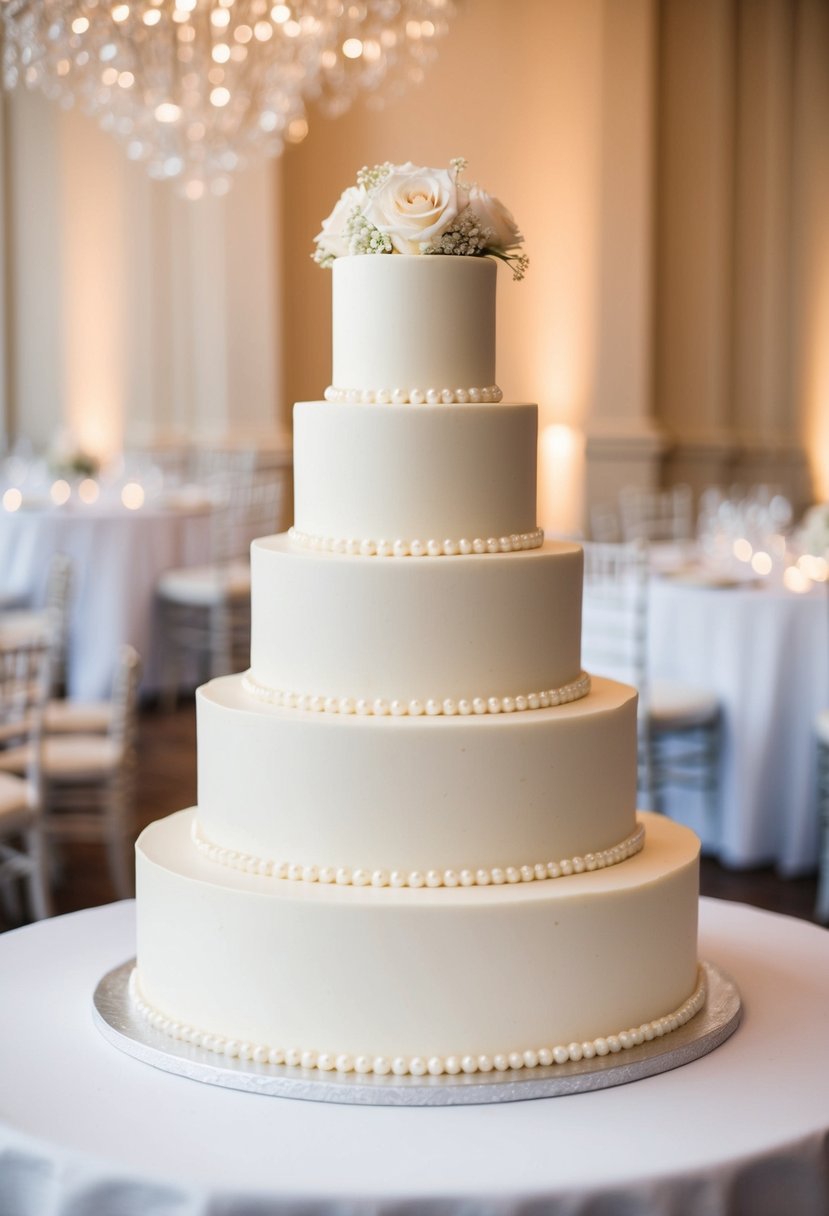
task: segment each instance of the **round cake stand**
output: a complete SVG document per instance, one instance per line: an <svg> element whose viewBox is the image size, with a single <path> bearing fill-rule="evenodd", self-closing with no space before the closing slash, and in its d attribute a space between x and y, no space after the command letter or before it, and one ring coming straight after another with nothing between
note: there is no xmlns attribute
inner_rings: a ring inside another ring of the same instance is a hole
<svg viewBox="0 0 829 1216"><path fill-rule="evenodd" d="M604 1057L524 1070L422 1077L326 1072L226 1058L170 1037L152 1026L132 1006L128 986L135 960L130 960L104 975L93 994L95 1022L106 1039L126 1054L162 1070L207 1084L280 1097L348 1104L414 1106L478 1104L560 1096L621 1085L682 1066L714 1050L736 1030L741 1016L740 995L733 980L710 962L701 962L708 990L704 1006L689 1022L662 1038Z"/></svg>

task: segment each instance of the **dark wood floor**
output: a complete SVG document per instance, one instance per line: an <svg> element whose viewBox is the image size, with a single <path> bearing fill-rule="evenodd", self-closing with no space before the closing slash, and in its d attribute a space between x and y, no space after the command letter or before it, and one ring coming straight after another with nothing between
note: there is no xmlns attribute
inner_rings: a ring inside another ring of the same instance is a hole
<svg viewBox="0 0 829 1216"><path fill-rule="evenodd" d="M196 757L195 712L191 698L172 713L148 706L141 714L139 745L139 776L135 823L136 835L146 824L175 810L194 805L196 798ZM701 885L703 894L745 903L809 920L813 919L817 879L811 877L782 881L772 869L731 872L711 859L703 859ZM107 871L103 847L90 844L73 846L66 851L61 879L53 894L56 914L109 902L115 898ZM0 911L0 929L7 927Z"/></svg>

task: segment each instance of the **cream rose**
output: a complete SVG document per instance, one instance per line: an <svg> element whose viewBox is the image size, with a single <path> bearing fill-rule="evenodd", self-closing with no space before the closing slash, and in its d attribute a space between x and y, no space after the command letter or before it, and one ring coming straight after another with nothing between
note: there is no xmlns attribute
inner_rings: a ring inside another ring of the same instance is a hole
<svg viewBox="0 0 829 1216"><path fill-rule="evenodd" d="M483 227L491 229L494 237L488 242L488 247L503 251L508 251L522 245L524 239L519 230L513 216L500 200L490 195L476 184L469 189L469 206L475 213Z"/></svg>
<svg viewBox="0 0 829 1216"><path fill-rule="evenodd" d="M322 231L314 238L317 248L315 256L318 261L344 256L349 253L349 240L345 231L347 223L355 210L363 210L367 197L367 192L363 186L353 186L346 189L340 197L330 215L322 223Z"/></svg>
<svg viewBox="0 0 829 1216"><path fill-rule="evenodd" d="M365 211L365 218L380 231L388 235L396 251L405 254L419 254L421 243L427 243L440 236L451 224L466 204L465 191L459 189L453 174L446 170L420 168L409 162L394 168L371 196Z"/></svg>

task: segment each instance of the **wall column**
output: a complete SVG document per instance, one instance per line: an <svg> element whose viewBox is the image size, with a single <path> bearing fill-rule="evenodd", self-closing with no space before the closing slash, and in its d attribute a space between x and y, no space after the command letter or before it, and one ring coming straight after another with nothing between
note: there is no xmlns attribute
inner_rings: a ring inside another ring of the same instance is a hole
<svg viewBox="0 0 829 1216"><path fill-rule="evenodd" d="M5 102L8 118L3 190L8 271L8 400L4 410L11 436L24 435L38 448L49 448L60 431L70 431L74 445L104 459L119 453L124 442L225 441L279 446L279 375L276 206L279 166L270 160L236 176L226 197L189 202L174 195L171 185L152 182L142 167L129 162L122 147L81 112L65 112L39 94L20 90Z"/></svg>
<svg viewBox="0 0 829 1216"><path fill-rule="evenodd" d="M656 91L656 9L654 0L631 0L623 5L607 0L603 8L603 56L597 266L595 380L592 408L586 426L587 445L586 512L592 505L616 503L619 490L626 484L652 485L658 481L663 439L652 413L653 212L653 184L655 149L654 107Z"/></svg>

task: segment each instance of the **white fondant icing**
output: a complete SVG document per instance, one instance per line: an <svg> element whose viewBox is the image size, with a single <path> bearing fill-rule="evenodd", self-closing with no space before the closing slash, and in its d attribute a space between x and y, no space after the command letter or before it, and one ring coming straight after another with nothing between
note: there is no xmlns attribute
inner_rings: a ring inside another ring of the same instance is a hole
<svg viewBox="0 0 829 1216"><path fill-rule="evenodd" d="M496 262L487 258L452 257L426 258L420 256L396 255L387 257L356 256L337 258L332 268L333 316L333 384L389 394L410 390L412 386L434 386L435 391L452 391L459 386L489 386L495 384L495 310Z"/></svg>
<svg viewBox="0 0 829 1216"><path fill-rule="evenodd" d="M252 585L251 674L258 684L312 698L354 698L357 712L366 712L378 702L444 706L486 692L487 702L570 685L580 678L582 551L577 545L547 541L537 550L428 561L393 562L300 549L284 534L255 541L251 549Z"/></svg>
<svg viewBox="0 0 829 1216"><path fill-rule="evenodd" d="M452 870L404 871L369 870L361 868L342 867L335 872L331 866L302 865L296 862L282 861L228 849L205 838L194 816L191 829L193 843L209 861L250 873L281 880L309 882L336 881L342 885L385 887L391 885L391 872L399 875L401 880L394 885L416 888L467 885L501 885L511 883L552 880L574 874L594 871L618 864L638 853L644 845L645 831L642 825L629 837L610 848L576 857L540 863L489 868ZM463 875L470 875L470 880L463 882Z"/></svg>
<svg viewBox="0 0 829 1216"><path fill-rule="evenodd" d="M274 1065L285 1064L289 1066L328 1071L423 1076L456 1075L462 1071L466 1073L530 1069L616 1053L665 1036L685 1024L704 1007L706 988L703 972L699 969L696 986L690 997L671 1012L629 1029L590 1040L494 1054L434 1056L397 1056L392 1060L383 1055L360 1055L355 1058L347 1053L318 1052L312 1049L271 1047L263 1044L245 1043L174 1020L155 1008L142 997L138 968L130 973L129 992L134 1009L154 1028L174 1039L184 1041L224 1056Z"/></svg>
<svg viewBox="0 0 829 1216"><path fill-rule="evenodd" d="M144 1000L178 1022L230 1037L236 1042L388 1059L486 1055L587 1041L643 1024L687 1001L696 984L696 922L699 844L690 831L658 815L643 815L648 845L623 864L554 881L415 889L280 881L212 864L191 845L191 811L152 823L137 843L137 956Z"/></svg>
<svg viewBox="0 0 829 1216"><path fill-rule="evenodd" d="M288 858L305 867L327 861L353 869L458 872L520 865L528 859L569 858L608 849L635 832L637 699L633 689L596 677L589 697L534 713L408 716L297 712L256 700L243 690L241 675L213 680L197 692L199 821L207 838L226 849L258 856Z"/></svg>
<svg viewBox="0 0 829 1216"><path fill-rule="evenodd" d="M537 532L537 406L528 404L411 406L350 404L336 405L320 401L296 403L294 410L295 529L301 535L338 539L344 553L349 543L373 540L392 547L394 555L411 552L412 541L428 552L429 541L442 546L446 538L477 543L472 552L498 551L505 537L508 549L517 547L512 538Z"/></svg>

